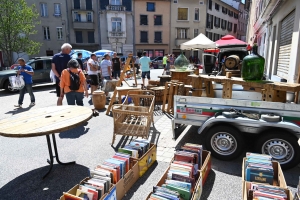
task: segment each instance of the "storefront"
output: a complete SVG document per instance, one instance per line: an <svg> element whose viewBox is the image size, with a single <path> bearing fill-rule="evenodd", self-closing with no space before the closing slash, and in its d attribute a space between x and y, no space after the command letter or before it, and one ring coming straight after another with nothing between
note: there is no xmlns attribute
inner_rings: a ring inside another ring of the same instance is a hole
<svg viewBox="0 0 300 200"><path fill-rule="evenodd" d="M154 45L138 45L137 43L136 48L136 55L138 56L142 56L142 54L144 51L147 52L147 56L153 59L160 56L164 56L165 53L169 54L168 49L169 47L166 45L162 46Z"/></svg>

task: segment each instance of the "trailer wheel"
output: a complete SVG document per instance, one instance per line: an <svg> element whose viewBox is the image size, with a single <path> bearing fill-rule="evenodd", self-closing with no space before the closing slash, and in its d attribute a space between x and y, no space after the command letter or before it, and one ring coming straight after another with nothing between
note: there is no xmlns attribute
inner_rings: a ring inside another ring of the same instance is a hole
<svg viewBox="0 0 300 200"><path fill-rule="evenodd" d="M283 132L273 132L259 137L255 148L257 152L264 154L271 155L274 160L278 161L283 169L288 169L293 167L299 164L300 158L300 149L297 138L292 136L287 133Z"/></svg>
<svg viewBox="0 0 300 200"><path fill-rule="evenodd" d="M211 151L212 155L217 158L221 160L231 160L237 157L241 154L243 150L244 140L239 131L233 128L224 126L218 126L212 128L208 130L206 137L206 146L209 151Z"/></svg>

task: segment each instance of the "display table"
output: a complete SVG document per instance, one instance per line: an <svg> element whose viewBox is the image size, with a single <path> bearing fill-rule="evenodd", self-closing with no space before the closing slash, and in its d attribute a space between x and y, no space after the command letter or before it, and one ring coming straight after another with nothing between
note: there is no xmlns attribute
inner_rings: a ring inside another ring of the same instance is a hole
<svg viewBox="0 0 300 200"><path fill-rule="evenodd" d="M50 164L50 170L42 177L45 178L49 174L53 166L53 161L55 156L57 162L62 165L76 164L74 163L76 162L62 163L59 159L55 137L55 133L66 131L81 125L92 117L92 111L90 108L79 106L54 106L50 107L35 109L18 114L12 116L2 120L0 120L0 135L7 137L13 137L17 138L28 137L33 137L46 135L47 142L50 158L51 159L46 161ZM50 134L52 134L52 138L54 149L54 157L53 154L50 138Z"/></svg>
<svg viewBox="0 0 300 200"><path fill-rule="evenodd" d="M187 85L190 85L191 79L189 78L189 74L190 75L195 71L193 70L188 70L188 69L185 71L177 71L174 69L169 70L171 71L171 80L179 80L177 81L182 82Z"/></svg>

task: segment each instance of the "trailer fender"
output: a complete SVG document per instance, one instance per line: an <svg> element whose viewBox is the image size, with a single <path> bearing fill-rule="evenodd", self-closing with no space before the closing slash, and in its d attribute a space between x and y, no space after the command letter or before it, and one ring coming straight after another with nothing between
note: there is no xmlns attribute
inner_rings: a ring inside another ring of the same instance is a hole
<svg viewBox="0 0 300 200"><path fill-rule="evenodd" d="M235 128L239 130L239 126L237 126L233 123L232 119L224 118L218 118L212 117L210 118L202 124L198 130L198 134L202 134L203 133L205 129L209 128L213 125L218 124L222 124L226 123Z"/></svg>

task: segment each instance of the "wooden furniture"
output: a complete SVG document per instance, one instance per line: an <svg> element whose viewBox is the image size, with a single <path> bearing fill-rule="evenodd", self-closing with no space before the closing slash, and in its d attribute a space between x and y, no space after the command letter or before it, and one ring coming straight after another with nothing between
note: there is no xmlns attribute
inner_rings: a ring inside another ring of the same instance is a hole
<svg viewBox="0 0 300 200"><path fill-rule="evenodd" d="M167 113L172 114L174 113L173 106L174 99L174 95L185 95L185 91L184 84L183 82L172 81L170 82L166 82L165 87L163 99L162 111Z"/></svg>
<svg viewBox="0 0 300 200"><path fill-rule="evenodd" d="M33 137L46 135L47 142L50 158L51 159L47 161L50 165L50 170L42 177L45 178L49 174L53 166L54 157L59 164L64 165L75 164L75 162L63 163L59 160L58 152L56 143L55 134L59 132L66 131L81 125L92 117L92 110L89 108L81 106L53 106L50 107L35 109L18 114L12 116L5 119L0 120L0 135L7 137L13 137L17 138L28 137ZM53 153L50 138L50 134L52 134L52 140L54 148L54 155L53 157Z"/></svg>
<svg viewBox="0 0 300 200"><path fill-rule="evenodd" d="M154 92L155 98L155 108L160 108L157 106L163 105L163 100L165 88L165 86L160 86L158 87L154 87L150 89Z"/></svg>
<svg viewBox="0 0 300 200"><path fill-rule="evenodd" d="M154 103L155 96L150 94L146 91L146 94L140 94L145 91L141 90L142 91L129 91L125 100L122 104L118 104L114 105L112 109L114 121L114 131L112 141L112 146L114 142L116 135L131 136L135 136L144 138L148 138L150 129L151 121L154 125L153 117Z"/></svg>
<svg viewBox="0 0 300 200"><path fill-rule="evenodd" d="M214 97L214 91L213 87L212 82L221 83L223 86L223 92L222 97L228 99L232 99L232 85L235 84L242 85L244 88L249 89L253 88L254 90L261 88L262 97L262 101L281 102L286 103L286 95L287 91L292 92L300 92L300 84L292 83L275 82L267 81L245 81L241 78L234 77L228 78L225 76L219 76L197 75L190 75L191 79L192 77L193 96L202 96L202 82L204 82L206 91L207 97Z"/></svg>
<svg viewBox="0 0 300 200"><path fill-rule="evenodd" d="M122 102L122 96L126 96L129 91L133 90L138 91L136 90L140 90L140 88L132 87L128 87L124 86L122 87L116 87L116 88L115 92L116 90L118 97L118 103L121 104Z"/></svg>
<svg viewBox="0 0 300 200"><path fill-rule="evenodd" d="M116 87L120 87L123 80L127 85L129 87L130 87L126 80L125 81L126 70L131 69L130 64L130 62L131 62L133 71L134 81L135 79L135 84L133 88L135 88L136 90L137 84L136 74L135 71L134 62L132 62L131 61L133 59L133 54L129 54L125 64L124 69L121 73L120 76L120 78L116 84ZM110 101L109 105L107 109L106 114L107 115L109 114L116 97L118 91L115 89L112 97ZM120 96L119 98L119 103L120 101Z"/></svg>
<svg viewBox="0 0 300 200"><path fill-rule="evenodd" d="M178 80L179 82L183 82L183 83L188 85L190 84L190 80L189 75L191 75L194 71L194 70L178 71L177 71L174 69L170 70L171 72L171 80Z"/></svg>
<svg viewBox="0 0 300 200"><path fill-rule="evenodd" d="M160 86L165 86L165 83L171 81L171 76L169 75L162 75L157 77L160 78Z"/></svg>
<svg viewBox="0 0 300 200"><path fill-rule="evenodd" d="M117 86L117 85L119 81L119 80L114 79L112 80L107 80L105 85L104 88L105 93L106 92L110 92L114 91Z"/></svg>
<svg viewBox="0 0 300 200"><path fill-rule="evenodd" d="M106 97L105 92L97 90L98 91L95 91L93 92L92 101L95 108L96 109L98 110L106 108L105 107L106 101Z"/></svg>

